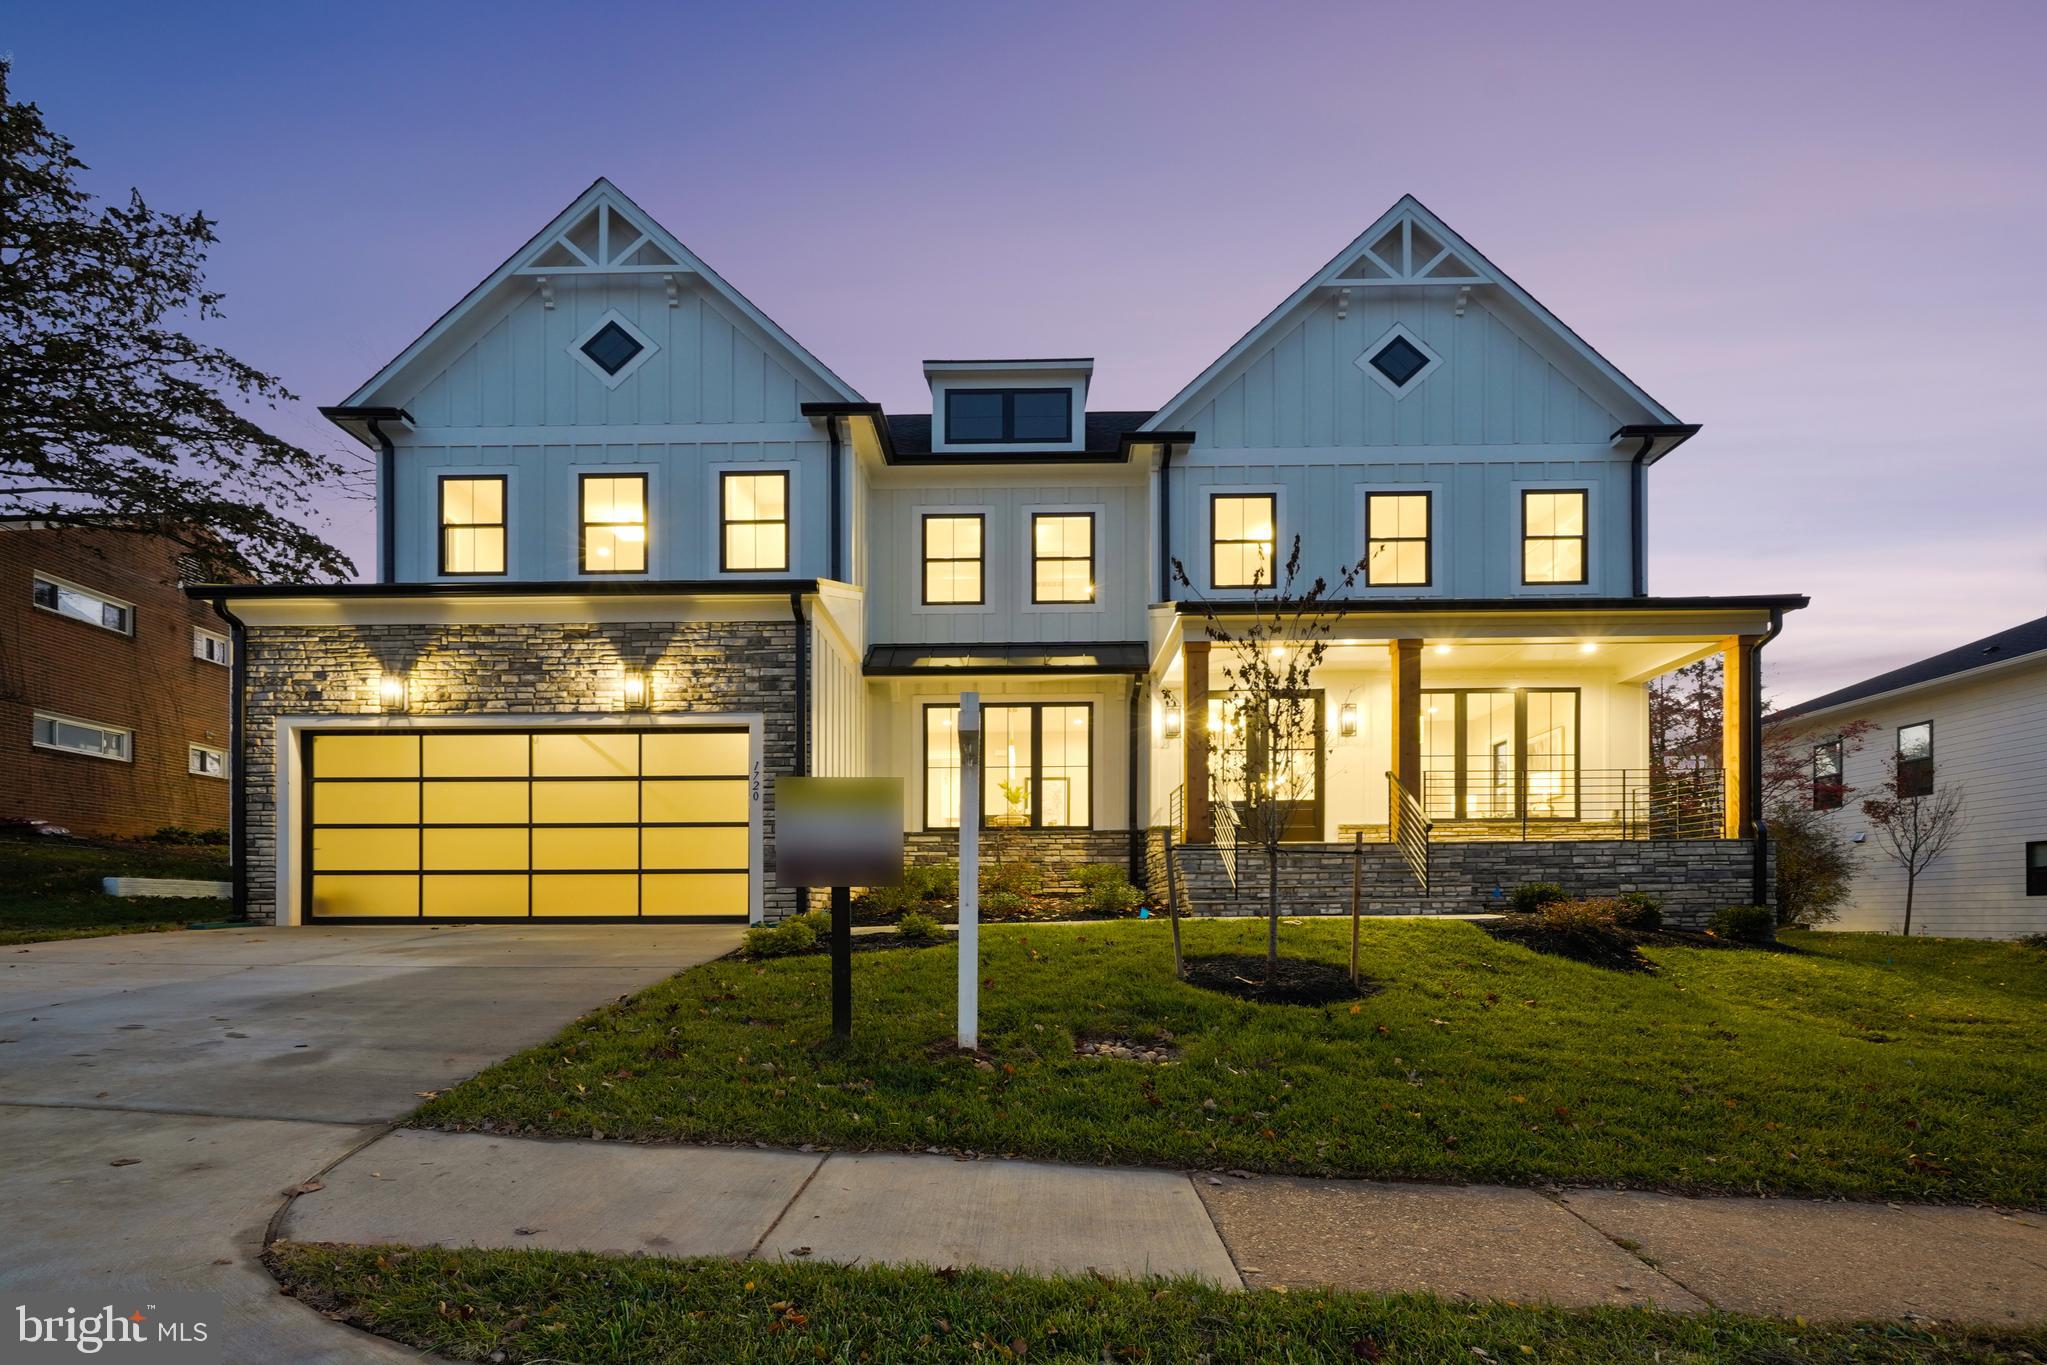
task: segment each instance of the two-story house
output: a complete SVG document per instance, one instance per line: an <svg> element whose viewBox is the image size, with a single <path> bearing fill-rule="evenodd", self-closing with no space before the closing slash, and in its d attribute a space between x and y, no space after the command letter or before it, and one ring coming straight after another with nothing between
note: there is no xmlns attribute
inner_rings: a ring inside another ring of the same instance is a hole
<svg viewBox="0 0 2047 1365"><path fill-rule="evenodd" d="M773 777L790 773L900 777L913 850L935 857L957 838L959 694L976 690L986 709L986 817L1057 867L1109 859L1147 870L1147 830L1174 829L1197 902L1228 900L1237 786L1208 772L1210 704L1230 673L1212 628L1266 587L1297 536L1311 573L1365 564L1334 618L1313 691L1326 736L1282 761L1313 774L1291 827L1309 870L1365 830L1407 899L1461 909L1529 876L1664 888L1699 911L1753 898L1757 652L1801 599L1647 597L1644 480L1692 432L1415 200L1405 197L1156 412L1091 410L1091 359L929 360L930 413L889 413L867 401L616 188L601 179L329 415L377 454L381 518L377 582L211 591L239 627L246 692L237 774L246 905L254 917L299 920L775 917L798 899L773 887ZM1645 681L1714 651L1728 657L1726 765L1672 783L1649 772Z"/></svg>

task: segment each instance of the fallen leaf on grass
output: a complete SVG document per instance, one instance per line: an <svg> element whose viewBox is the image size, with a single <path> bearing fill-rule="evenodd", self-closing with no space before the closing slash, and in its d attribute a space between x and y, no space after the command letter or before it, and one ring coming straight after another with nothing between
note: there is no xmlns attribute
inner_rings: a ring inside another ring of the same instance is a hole
<svg viewBox="0 0 2047 1365"><path fill-rule="evenodd" d="M136 1164L140 1164L141 1158L124 1157L110 1160L108 1164L113 1167L122 1167Z"/></svg>

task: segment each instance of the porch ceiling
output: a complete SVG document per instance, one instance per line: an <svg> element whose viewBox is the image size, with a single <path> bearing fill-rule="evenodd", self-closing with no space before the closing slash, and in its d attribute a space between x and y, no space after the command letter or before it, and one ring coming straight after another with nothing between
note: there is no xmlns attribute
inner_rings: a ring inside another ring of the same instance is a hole
<svg viewBox="0 0 2047 1365"><path fill-rule="evenodd" d="M1718 637L1708 640L1675 641L1602 639L1579 641L1532 640L1510 641L1431 641L1424 648L1421 662L1424 687L1432 671L1483 672L1511 683L1516 672L1531 670L1552 674L1561 669L1617 681L1642 681L1719 651L1724 642ZM1332 643L1324 658L1325 667L1384 671L1390 667L1384 642L1366 644Z"/></svg>

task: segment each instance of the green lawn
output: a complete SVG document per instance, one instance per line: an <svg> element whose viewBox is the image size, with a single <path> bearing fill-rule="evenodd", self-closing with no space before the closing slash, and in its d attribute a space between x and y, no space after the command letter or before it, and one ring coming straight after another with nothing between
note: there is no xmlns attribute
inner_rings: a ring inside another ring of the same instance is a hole
<svg viewBox="0 0 2047 1365"><path fill-rule="evenodd" d="M2039 1206L2047 1202L2047 953L2016 944L1800 934L1795 952L1651 947L1656 975L1602 970L1502 943L1467 922L1367 921L1362 962L1382 989L1359 1003L1311 1009L1242 1003L1173 980L1164 924L984 929L983 1062L943 1050L952 1029L955 951L950 947L862 954L855 958L856 1037L845 1047L829 1041L826 958L711 962L575 1022L553 1042L514 1056L423 1106L415 1123L543 1134L966 1150L1096 1162L1535 1183L1559 1179L1693 1190L1794 1192ZM1163 1028L1183 1052L1172 1066L1074 1057L1076 1034L1147 1034ZM1199 921L1186 926L1189 952L1259 950L1263 926L1251 921ZM1283 930L1285 951L1343 961L1346 926L1316 921Z"/></svg>
<svg viewBox="0 0 2047 1365"><path fill-rule="evenodd" d="M226 851L218 847L165 846L136 842L94 841L0 834L0 944L19 944L46 940L175 929L193 922L222 919L230 912L227 901L112 897L100 892L101 878L113 875L229 879Z"/></svg>
<svg viewBox="0 0 2047 1365"><path fill-rule="evenodd" d="M1718 1313L1689 1315L1623 1309L1575 1310L1330 1292L1222 1291L1188 1282L1045 1278L987 1272L621 1258L553 1252L284 1246L274 1249L272 1266L300 1298L360 1326L451 1359L634 1365L650 1362L908 1362L1037 1360L1138 1362L1581 1362L1933 1362L2037 1359L2047 1348L2038 1337L1972 1335L1895 1323L1828 1327Z"/></svg>

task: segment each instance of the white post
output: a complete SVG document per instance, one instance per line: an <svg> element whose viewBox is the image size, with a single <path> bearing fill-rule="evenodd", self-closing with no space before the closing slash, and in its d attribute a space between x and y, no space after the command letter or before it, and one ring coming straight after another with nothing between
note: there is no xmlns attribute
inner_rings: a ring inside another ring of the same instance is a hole
<svg viewBox="0 0 2047 1365"><path fill-rule="evenodd" d="M982 783L981 714L977 691L961 694L959 729L960 775L958 875L958 1046L969 1051L977 1047L979 968L978 935L978 873Z"/></svg>

